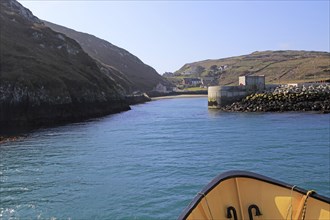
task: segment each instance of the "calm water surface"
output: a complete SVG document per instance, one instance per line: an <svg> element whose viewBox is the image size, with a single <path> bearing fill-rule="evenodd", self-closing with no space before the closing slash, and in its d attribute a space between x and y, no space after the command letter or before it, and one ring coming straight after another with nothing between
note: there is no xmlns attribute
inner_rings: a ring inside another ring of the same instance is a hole
<svg viewBox="0 0 330 220"><path fill-rule="evenodd" d="M176 219L182 211L189 203L199 190L221 172L235 169L252 171L308 189L313 189L326 196L330 196L329 179L330 161L329 131L330 115L310 113L223 113L207 109L207 97L188 99L166 99L135 106L130 111L86 122L35 131L22 141L0 144L0 219Z"/></svg>

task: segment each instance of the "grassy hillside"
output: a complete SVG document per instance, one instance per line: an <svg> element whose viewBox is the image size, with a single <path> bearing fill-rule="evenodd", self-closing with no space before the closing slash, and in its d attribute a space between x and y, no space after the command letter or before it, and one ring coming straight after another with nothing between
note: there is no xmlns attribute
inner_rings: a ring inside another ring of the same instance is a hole
<svg viewBox="0 0 330 220"><path fill-rule="evenodd" d="M0 110L0 125L39 124L47 124L51 122L69 121L106 114L129 108L125 102L121 89L112 78L102 72L97 64L81 47L76 41L47 27L27 9L14 0L0 0L0 20L1 24L0 45Z"/></svg>
<svg viewBox="0 0 330 220"><path fill-rule="evenodd" d="M330 53L325 52L303 51L264 51L262 52L257 52L247 55L214 60L207 60L186 64L174 73L178 76L202 76L213 75L219 78L219 85L227 85L238 84L238 77L246 75L266 75L266 83L308 82L313 81L330 80Z"/></svg>
<svg viewBox="0 0 330 220"><path fill-rule="evenodd" d="M118 74L113 75L114 78L122 78L122 84L126 86L129 91L138 90L146 92L152 90L158 83L169 84L167 80L161 76L151 67L145 64L138 58L127 51L112 44L106 41L89 34L78 32L74 30L58 25L45 21L44 21L46 25L56 31L64 34L71 38L75 39L88 54L95 59L106 66L112 68L116 69Z"/></svg>

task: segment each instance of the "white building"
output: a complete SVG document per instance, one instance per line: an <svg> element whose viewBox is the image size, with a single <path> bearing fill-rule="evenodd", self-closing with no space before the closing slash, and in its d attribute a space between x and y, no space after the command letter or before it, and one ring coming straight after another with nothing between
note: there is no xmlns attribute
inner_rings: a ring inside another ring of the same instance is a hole
<svg viewBox="0 0 330 220"><path fill-rule="evenodd" d="M154 89L154 91L156 91L162 93L167 93L170 91L168 91L166 86L165 86L160 83L158 83Z"/></svg>
<svg viewBox="0 0 330 220"><path fill-rule="evenodd" d="M247 90L260 91L264 90L265 88L265 76L263 75L259 76L240 76L239 79L239 85L241 86L245 86Z"/></svg>

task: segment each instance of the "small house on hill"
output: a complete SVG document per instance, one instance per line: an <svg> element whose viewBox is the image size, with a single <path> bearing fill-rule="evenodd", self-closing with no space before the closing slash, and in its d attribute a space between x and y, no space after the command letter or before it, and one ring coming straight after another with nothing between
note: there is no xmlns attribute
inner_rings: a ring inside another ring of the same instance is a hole
<svg viewBox="0 0 330 220"><path fill-rule="evenodd" d="M209 86L214 85L216 84L215 79L215 77L202 77L201 80L201 84L206 87Z"/></svg>
<svg viewBox="0 0 330 220"><path fill-rule="evenodd" d="M183 78L182 83L182 85L189 86L197 86L201 85L201 79L197 78Z"/></svg>
<svg viewBox="0 0 330 220"><path fill-rule="evenodd" d="M159 82L153 90L157 92L164 93L168 93L171 91L168 91L167 87L164 85L160 83Z"/></svg>

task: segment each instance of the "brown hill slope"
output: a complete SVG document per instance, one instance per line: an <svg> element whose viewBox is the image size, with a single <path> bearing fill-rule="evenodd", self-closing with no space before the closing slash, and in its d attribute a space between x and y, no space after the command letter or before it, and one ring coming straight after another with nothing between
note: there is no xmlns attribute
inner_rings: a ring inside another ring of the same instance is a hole
<svg viewBox="0 0 330 220"><path fill-rule="evenodd" d="M264 51L262 52L256 52L246 55L215 60L207 60L186 64L175 73L176 75L197 76L215 75L219 77L220 84L223 85L238 84L238 76L249 75L266 75L266 83L283 83L300 81L301 82L328 80L330 79L330 53L325 52L303 51Z"/></svg>
<svg viewBox="0 0 330 220"><path fill-rule="evenodd" d="M44 21L46 25L56 31L64 34L71 38L75 39L88 54L95 59L108 66L117 69L122 75L117 76L126 80L126 88L132 92L132 90L139 90L144 92L152 90L158 83L169 84L167 80L161 76L151 67L145 64L138 58L127 51L112 44L104 40L98 38L92 35L80 32L58 25L45 21Z"/></svg>
<svg viewBox="0 0 330 220"><path fill-rule="evenodd" d="M130 109L124 100L121 89L117 86L115 81L108 76L102 73L96 62L84 52L77 42L60 33L55 32L46 26L27 9L14 0L0 0L0 21L1 25L0 46L0 127L11 126L15 127L20 125L29 126L79 120L87 118Z"/></svg>

